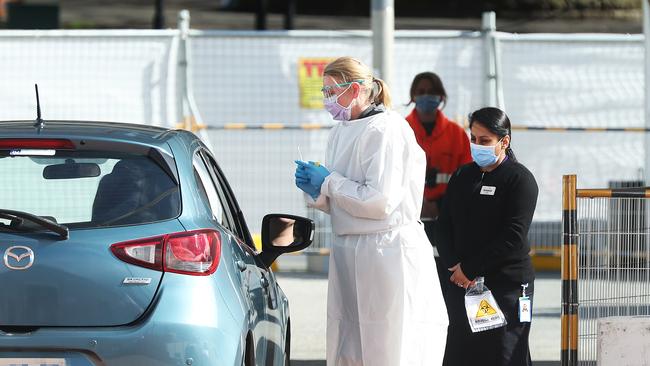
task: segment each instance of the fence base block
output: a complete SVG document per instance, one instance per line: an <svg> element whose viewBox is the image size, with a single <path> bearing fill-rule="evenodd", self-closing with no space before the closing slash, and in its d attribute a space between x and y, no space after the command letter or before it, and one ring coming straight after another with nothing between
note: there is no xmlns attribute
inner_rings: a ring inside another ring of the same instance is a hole
<svg viewBox="0 0 650 366"><path fill-rule="evenodd" d="M635 366L650 366L650 316L631 316L627 317L611 317L603 318L598 321L598 346L597 353L598 365Z"/></svg>
<svg viewBox="0 0 650 366"><path fill-rule="evenodd" d="M327 274L328 273L329 261L329 253L310 253L306 256L307 258L307 271L311 272Z"/></svg>

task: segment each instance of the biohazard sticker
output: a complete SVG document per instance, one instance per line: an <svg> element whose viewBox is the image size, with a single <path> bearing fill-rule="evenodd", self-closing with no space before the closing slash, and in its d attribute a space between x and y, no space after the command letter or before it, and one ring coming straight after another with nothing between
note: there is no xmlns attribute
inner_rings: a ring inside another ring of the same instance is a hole
<svg viewBox="0 0 650 366"><path fill-rule="evenodd" d="M465 302L466 312L472 332L479 332L500 327L506 325L506 320L496 301L490 291L488 290L479 294L471 295L465 295Z"/></svg>
<svg viewBox="0 0 650 366"><path fill-rule="evenodd" d="M497 314L497 311L491 306L487 300L483 299L480 303L479 308L476 315L476 318L480 318L486 316Z"/></svg>

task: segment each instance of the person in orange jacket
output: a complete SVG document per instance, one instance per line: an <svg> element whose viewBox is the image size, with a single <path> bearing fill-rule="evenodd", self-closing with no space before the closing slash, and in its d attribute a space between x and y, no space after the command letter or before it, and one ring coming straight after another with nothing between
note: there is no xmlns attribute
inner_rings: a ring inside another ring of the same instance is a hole
<svg viewBox="0 0 650 366"><path fill-rule="evenodd" d="M415 107L406 118L414 132L418 143L426 154L427 166L423 204L421 214L421 219L430 242L435 248L434 237L434 224L439 212L439 204L446 190L450 176L461 166L472 161L468 136L460 125L448 119L442 111L448 98L442 82L438 75L432 72L423 72L416 75L412 82L410 89L410 104L415 102ZM443 290L448 286L451 274L440 260L436 252L436 262L440 283Z"/></svg>

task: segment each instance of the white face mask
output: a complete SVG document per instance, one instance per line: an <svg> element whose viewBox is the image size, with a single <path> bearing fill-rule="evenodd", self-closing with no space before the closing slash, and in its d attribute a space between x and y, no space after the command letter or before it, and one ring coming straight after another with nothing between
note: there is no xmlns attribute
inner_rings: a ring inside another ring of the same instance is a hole
<svg viewBox="0 0 650 366"><path fill-rule="evenodd" d="M324 98L323 103L325 108L332 116L334 120L343 121L349 121L351 118L351 108L354 102L354 100L351 101L347 108L338 103L338 98L350 89L351 84L347 89L338 95L333 95L327 98Z"/></svg>

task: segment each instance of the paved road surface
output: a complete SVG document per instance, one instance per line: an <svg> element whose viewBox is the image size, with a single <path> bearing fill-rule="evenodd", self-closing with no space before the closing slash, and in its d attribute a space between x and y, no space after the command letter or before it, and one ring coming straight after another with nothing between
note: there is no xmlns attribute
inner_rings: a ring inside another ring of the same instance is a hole
<svg viewBox="0 0 650 366"><path fill-rule="evenodd" d="M327 281L326 275L300 272L280 272L277 279L290 300L292 327L292 345L291 350L293 366L325 366L325 336ZM535 285L535 306L534 319L530 337L531 353L535 366L544 366L559 365L560 349L560 291L561 281L558 273L538 273Z"/></svg>

